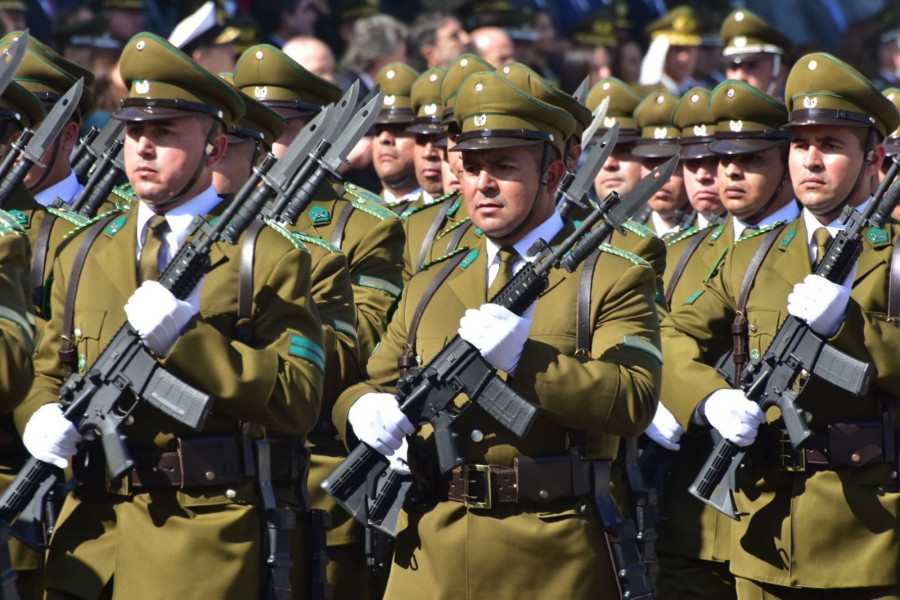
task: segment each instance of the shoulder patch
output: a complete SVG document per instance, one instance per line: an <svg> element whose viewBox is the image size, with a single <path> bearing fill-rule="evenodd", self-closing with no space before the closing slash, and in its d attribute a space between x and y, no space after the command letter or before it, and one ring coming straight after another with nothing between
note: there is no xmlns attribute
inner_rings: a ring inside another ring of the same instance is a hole
<svg viewBox="0 0 900 600"><path fill-rule="evenodd" d="M868 238L873 245L878 245L886 243L890 240L887 232L883 229L879 228L872 228L868 231L867 236Z"/></svg>
<svg viewBox="0 0 900 600"><path fill-rule="evenodd" d="M68 210L61 210L51 206L46 208L48 212L75 225L76 227L80 227L88 223L90 219L79 214L79 213Z"/></svg>
<svg viewBox="0 0 900 600"><path fill-rule="evenodd" d="M720 254L711 270L703 282L707 283L718 273L719 269L727 254L730 247L726 247Z"/></svg>
<svg viewBox="0 0 900 600"><path fill-rule="evenodd" d="M612 254L628 260L635 264L648 266L651 264L644 259L632 253L610 245L607 243L603 243L598 246L600 251Z"/></svg>
<svg viewBox="0 0 900 600"><path fill-rule="evenodd" d="M796 227L791 229L783 239L779 246L786 247L789 245L796 235L797 231Z"/></svg>
<svg viewBox="0 0 900 600"><path fill-rule="evenodd" d="M473 263L477 258L479 253L479 249L473 248L469 253L463 260L460 264L458 268L465 269Z"/></svg>
<svg viewBox="0 0 900 600"><path fill-rule="evenodd" d="M0 235L4 235L14 233L23 234L26 233L15 216L6 211L0 210Z"/></svg>
<svg viewBox="0 0 900 600"><path fill-rule="evenodd" d="M440 239L447 235L459 227L466 223L470 222L470 218L466 217L468 218L463 219L440 232L436 239Z"/></svg>
<svg viewBox="0 0 900 600"><path fill-rule="evenodd" d="M696 291L687 298L684 302L685 305L692 305L703 293L703 289Z"/></svg>
<svg viewBox="0 0 900 600"><path fill-rule="evenodd" d="M114 195L126 202L131 203L135 202L139 200L138 198L129 184L124 184L121 186L115 187L112 191L112 195Z"/></svg>
<svg viewBox="0 0 900 600"><path fill-rule="evenodd" d="M623 347L638 350L646 353L653 357L661 364L663 364L661 350L649 340L640 336L630 335L623 335L622 344Z"/></svg>
<svg viewBox="0 0 900 600"><path fill-rule="evenodd" d="M396 214L383 206L383 200L378 196L369 190L353 184L347 184L344 189L350 196L351 201L354 207L358 209L373 215L383 220L389 218L396 218Z"/></svg>
<svg viewBox="0 0 900 600"><path fill-rule="evenodd" d="M683 231L671 238L666 240L667 247L672 246L684 240L689 239L701 232L707 232L714 227L724 227L724 226L712 224L709 224L702 228L697 228L693 227ZM717 236L716 234L721 232L713 232L711 239L714 240Z"/></svg>
<svg viewBox="0 0 900 600"><path fill-rule="evenodd" d="M469 250L469 246L463 246L454 250L436 258L424 264L420 270L424 270L432 266L437 264L442 263L451 258Z"/></svg>
<svg viewBox="0 0 900 600"><path fill-rule="evenodd" d="M715 241L721 236L725 229L725 224L719 224L717 230L713 232L710 236L710 241ZM710 224L710 226L715 226L714 224Z"/></svg>
<svg viewBox="0 0 900 600"><path fill-rule="evenodd" d="M374 277L366 275L360 275L357 280L357 285L364 287L376 289L383 291L396 298L400 296L402 289L393 283L381 278Z"/></svg>
<svg viewBox="0 0 900 600"><path fill-rule="evenodd" d="M268 218L264 218L264 221L268 227L278 233L289 241L297 249L305 252L309 252L300 236L300 235L285 228L272 220Z"/></svg>
<svg viewBox="0 0 900 600"><path fill-rule="evenodd" d="M116 208L96 215L81 225L74 228L64 234L64 238L68 238L89 227L98 221L111 215L124 212L122 209Z"/></svg>
<svg viewBox="0 0 900 600"><path fill-rule="evenodd" d="M319 206L314 206L308 210L308 215L314 225L328 224L331 219L331 215L329 211L323 207Z"/></svg>
<svg viewBox="0 0 900 600"><path fill-rule="evenodd" d="M106 228L105 231L110 236L114 235L123 228L127 220L127 215L123 215L113 220Z"/></svg>
<svg viewBox="0 0 900 600"><path fill-rule="evenodd" d="M623 227L643 238L652 237L656 235L654 231L645 225L630 219L624 222Z"/></svg>
<svg viewBox="0 0 900 600"><path fill-rule="evenodd" d="M29 215L21 210L15 209L9 209L8 214L15 220L19 226L23 227L27 227L29 223Z"/></svg>

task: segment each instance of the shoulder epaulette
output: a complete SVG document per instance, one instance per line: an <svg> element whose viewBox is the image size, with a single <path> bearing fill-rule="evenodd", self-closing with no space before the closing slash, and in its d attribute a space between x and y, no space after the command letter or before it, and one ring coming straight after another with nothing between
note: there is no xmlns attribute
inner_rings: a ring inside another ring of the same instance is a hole
<svg viewBox="0 0 900 600"><path fill-rule="evenodd" d="M872 227L867 232L866 236L872 244L876 246L890 242L890 238L888 232L882 228Z"/></svg>
<svg viewBox="0 0 900 600"><path fill-rule="evenodd" d="M312 244L324 248L330 253L343 253L343 251L337 246L321 238L313 236L300 232L293 232L293 234L301 243Z"/></svg>
<svg viewBox="0 0 900 600"><path fill-rule="evenodd" d="M87 220L82 224L65 233L63 238L68 238L87 228L96 222L112 214L125 212L120 209L116 208L96 215L93 217ZM107 231L111 236L118 231L125 222L126 217L123 213L123 216L113 222L121 221L114 230L110 230L112 223L107 227Z"/></svg>
<svg viewBox="0 0 900 600"><path fill-rule="evenodd" d="M710 228L718 227L724 230L724 225L714 224L711 223L701 228L693 227L687 230L682 231L677 235L666 241L666 246L671 246L684 240L691 238L701 232L708 232ZM713 235L715 235L714 231Z"/></svg>
<svg viewBox="0 0 900 600"><path fill-rule="evenodd" d="M17 209L11 209L6 212L11 218L15 220L18 225L23 228L29 224L29 214Z"/></svg>
<svg viewBox="0 0 900 600"><path fill-rule="evenodd" d="M739 243L746 240L759 236L783 225L786 221L783 220L757 229L756 230L744 231L741 236L735 243ZM783 242L782 245L786 245L791 241L787 239L787 243Z"/></svg>
<svg viewBox="0 0 900 600"><path fill-rule="evenodd" d="M111 236L114 235L123 228L127 220L127 215L122 215L115 219L106 227L105 232L106 233Z"/></svg>
<svg viewBox="0 0 900 600"><path fill-rule="evenodd" d="M345 184L345 191L350 195L353 206L358 209L377 217L382 220L390 218L396 218L397 215L383 206L383 199L378 196L369 190L353 184Z"/></svg>
<svg viewBox="0 0 900 600"><path fill-rule="evenodd" d="M131 203L135 202L139 200L132 188L130 184L125 184L113 188L112 193L113 195L117 196L126 202Z"/></svg>
<svg viewBox="0 0 900 600"><path fill-rule="evenodd" d="M459 227L470 221L469 216L467 218L460 220L441 232L437 237L437 239L440 239L447 235Z"/></svg>
<svg viewBox="0 0 900 600"><path fill-rule="evenodd" d="M264 221L268 227L275 231L290 241L295 248L308 253L308 249L304 244L302 239L298 234L287 229L267 217Z"/></svg>
<svg viewBox="0 0 900 600"><path fill-rule="evenodd" d="M460 253L469 251L469 246L463 246L454 250L436 258L431 261L424 264L421 270L424 270L428 268L437 264L442 263L451 258L460 254Z"/></svg>
<svg viewBox="0 0 900 600"><path fill-rule="evenodd" d="M306 213L314 225L323 225L328 224L331 220L332 216L329 210L319 205L313 205Z"/></svg>
<svg viewBox="0 0 900 600"><path fill-rule="evenodd" d="M716 275L722 263L726 257L729 250L730 246L726 246L722 251L704 281L707 283Z"/></svg>
<svg viewBox="0 0 900 600"><path fill-rule="evenodd" d="M645 225L629 219L623 223L623 227L628 230L643 238L652 237L656 235L654 231L649 228Z"/></svg>
<svg viewBox="0 0 900 600"><path fill-rule="evenodd" d="M14 216L6 211L0 210L0 235L13 234L24 234L25 231Z"/></svg>
<svg viewBox="0 0 900 600"><path fill-rule="evenodd" d="M432 200L431 202L413 206L403 211L400 215L400 219L406 219L410 216L427 208L439 205L454 197L458 192L454 191L442 195ZM450 210L453 210L452 205Z"/></svg>
<svg viewBox="0 0 900 600"><path fill-rule="evenodd" d="M719 224L717 229L710 235L710 241L716 241L722 234L725 230L725 224Z"/></svg>
<svg viewBox="0 0 900 600"><path fill-rule="evenodd" d="M644 259L632 253L610 245L607 243L603 243L598 246L600 250L628 260L635 264L648 266L651 264Z"/></svg>
<svg viewBox="0 0 900 600"><path fill-rule="evenodd" d="M48 212L68 222L74 224L77 229L88 223L90 219L76 212L69 210L61 210L52 206L47 207Z"/></svg>

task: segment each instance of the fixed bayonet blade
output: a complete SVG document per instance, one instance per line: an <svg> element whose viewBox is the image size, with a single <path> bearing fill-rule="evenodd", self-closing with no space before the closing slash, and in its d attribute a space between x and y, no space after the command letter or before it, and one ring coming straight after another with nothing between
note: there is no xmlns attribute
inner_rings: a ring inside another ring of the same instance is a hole
<svg viewBox="0 0 900 600"><path fill-rule="evenodd" d="M383 89L358 110L354 115L353 123L345 129L335 141L322 160L323 165L330 170L334 171L345 162L346 156L373 125L380 112L385 94Z"/></svg>
<svg viewBox="0 0 900 600"><path fill-rule="evenodd" d="M97 137L90 145L91 150L94 155L98 157L102 155L115 139L120 139L120 136L124 136L126 122L115 118L110 118L109 120L100 131Z"/></svg>
<svg viewBox="0 0 900 600"><path fill-rule="evenodd" d="M11 45L5 48L0 56L0 95L4 92L15 74L25 55L27 48L29 35L26 29Z"/></svg>
<svg viewBox="0 0 900 600"><path fill-rule="evenodd" d="M656 168L639 182L621 201L611 212L611 219L617 223L623 222L629 218L657 192L667 182L678 166L681 157L678 153Z"/></svg>
<svg viewBox="0 0 900 600"><path fill-rule="evenodd" d="M281 190L288 184L304 159L315 147L321 138L321 130L329 118L333 117L332 112L335 105L328 105L320 111L318 115L305 126L270 170L265 177L267 184L277 189Z"/></svg>
<svg viewBox="0 0 900 600"><path fill-rule="evenodd" d="M578 170L574 179L564 194L574 200L580 202L583 196L587 193L597 174L612 152L616 144L620 123L616 122L597 143Z"/></svg>
<svg viewBox="0 0 900 600"><path fill-rule="evenodd" d="M55 141L75 110L81 97L85 81L81 78L57 101L44 119L41 125L23 151L24 157L41 166L45 166L40 162L40 158Z"/></svg>
<svg viewBox="0 0 900 600"><path fill-rule="evenodd" d="M592 121L588 128L582 133L581 142L582 148L584 148L590 143L592 138L603 122L606 116L610 100L610 96L606 96L601 102L593 113Z"/></svg>
<svg viewBox="0 0 900 600"><path fill-rule="evenodd" d="M572 94L573 98L582 104L586 104L586 99L588 95L590 88L590 77L588 74L582 81L576 89Z"/></svg>

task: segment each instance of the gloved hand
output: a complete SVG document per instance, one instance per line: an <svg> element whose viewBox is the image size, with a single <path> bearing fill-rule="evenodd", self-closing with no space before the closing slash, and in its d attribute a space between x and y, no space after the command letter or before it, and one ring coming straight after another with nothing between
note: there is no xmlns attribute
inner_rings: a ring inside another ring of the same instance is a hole
<svg viewBox="0 0 900 600"><path fill-rule="evenodd" d="M496 368L507 373L514 373L520 358L531 327L531 318L529 313L521 317L496 304L486 303L478 309L469 309L461 319L458 332L461 337L476 347L487 361Z"/></svg>
<svg viewBox="0 0 900 600"><path fill-rule="evenodd" d="M684 433L684 429L664 405L660 402L651 424L648 428L645 433L655 442L666 449L676 451L680 449L679 441Z"/></svg>
<svg viewBox="0 0 900 600"><path fill-rule="evenodd" d="M24 445L31 455L40 460L64 469L68 464L68 458L77 452L77 445L84 437L79 433L74 424L63 416L63 408L60 404L52 403L43 406L36 410L26 425L22 438Z"/></svg>
<svg viewBox="0 0 900 600"><path fill-rule="evenodd" d="M407 460L408 450L408 438L404 437L399 448L386 457L389 461L391 470L400 475L406 476L412 474Z"/></svg>
<svg viewBox="0 0 900 600"><path fill-rule="evenodd" d="M796 284L788 297L788 313L806 322L815 333L827 337L831 337L837 333L844 319L850 295L850 288L829 281L822 276L812 275L807 275L801 283Z"/></svg>
<svg viewBox="0 0 900 600"><path fill-rule="evenodd" d="M179 300L159 282L149 280L144 282L129 299L124 308L129 322L139 334L147 347L159 356L168 355L184 328L199 311L199 294L194 294L186 301Z"/></svg>
<svg viewBox="0 0 900 600"><path fill-rule="evenodd" d="M765 414L756 403L746 399L742 390L722 389L714 392L707 397L698 409L712 427L716 429L722 436L738 446L745 447L751 445L756 438L759 426L766 421Z"/></svg>
<svg viewBox="0 0 900 600"><path fill-rule="evenodd" d="M414 426L400 410L395 396L391 394L373 392L362 395L349 409L348 420L355 434L361 441L388 458L396 457L398 461L402 459L405 465L406 453L404 445L405 437L415 432ZM402 455L397 451L403 447Z"/></svg>

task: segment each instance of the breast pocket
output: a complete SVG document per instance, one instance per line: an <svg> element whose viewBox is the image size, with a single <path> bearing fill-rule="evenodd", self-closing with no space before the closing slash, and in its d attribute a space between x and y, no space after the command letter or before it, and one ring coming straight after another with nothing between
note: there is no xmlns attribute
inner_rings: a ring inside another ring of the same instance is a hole
<svg viewBox="0 0 900 600"><path fill-rule="evenodd" d="M748 348L751 359L756 359L762 356L769 347L779 326L783 311L757 310L748 313Z"/></svg>
<svg viewBox="0 0 900 600"><path fill-rule="evenodd" d="M102 350L101 340L108 317L106 310L91 309L78 311L75 317L73 335L77 350L77 371L83 374L96 360Z"/></svg>

